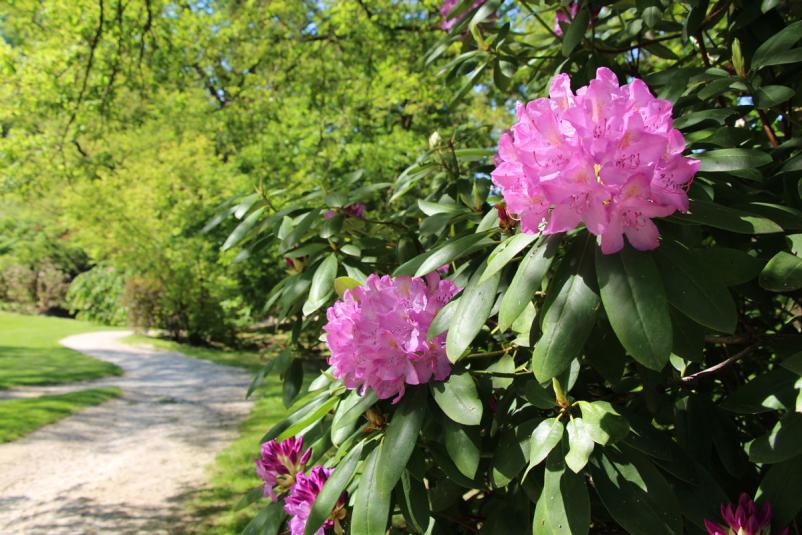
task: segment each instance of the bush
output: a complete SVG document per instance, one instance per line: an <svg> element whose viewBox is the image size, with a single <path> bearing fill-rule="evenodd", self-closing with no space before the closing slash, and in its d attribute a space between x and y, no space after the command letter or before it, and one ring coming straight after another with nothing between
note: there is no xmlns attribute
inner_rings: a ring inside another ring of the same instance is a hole
<svg viewBox="0 0 802 535"><path fill-rule="evenodd" d="M802 464L802 277L802 161L799 119L802 22L794 22L798 7L779 2L550 2L466 2L449 2L456 23L427 57L428 64L450 60L442 69L455 85L455 101L470 91L483 92L500 107L549 95L550 72L569 72L573 91L596 79L581 99L587 107L573 111L561 77L551 91L552 104L534 103L499 125L495 141L474 124L431 136L429 149L391 184L363 186L359 175L342 178L340 191L313 189L273 213L267 200L245 199L235 212L242 220L227 242L251 247L270 237L286 259L287 277L272 289L267 305L291 333L289 348L260 374L281 373L290 416L267 431L260 469L268 487L285 501L266 504L249 529L274 534L286 520L293 534L312 533L324 523L358 535L392 533L522 533L530 525L533 533L703 533L722 521L719 507L743 493L772 505L774 531L800 521ZM367 276L373 273L432 278L447 263L449 279L463 291L446 306L409 288L425 283L399 279L397 294ZM316 358L324 373L302 393L301 359ZM632 103L616 109L623 94L608 88L613 75L626 83ZM443 381L428 378L440 357L447 357L451 375ZM684 137L687 149L662 121L666 112ZM354 372L344 373L340 360L353 360ZM664 102L650 102L645 86ZM557 8L562 25L549 24Z"/></svg>
<svg viewBox="0 0 802 535"><path fill-rule="evenodd" d="M126 324L127 311L122 302L123 293L125 288L125 277L123 273L109 266L97 265L90 270L80 274L71 282L67 296L67 302L71 313L79 319L108 325L121 326Z"/></svg>

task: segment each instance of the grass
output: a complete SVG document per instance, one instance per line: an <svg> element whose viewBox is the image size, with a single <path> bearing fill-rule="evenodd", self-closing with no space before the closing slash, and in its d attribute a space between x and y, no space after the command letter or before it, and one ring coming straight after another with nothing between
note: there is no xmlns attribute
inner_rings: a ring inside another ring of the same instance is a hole
<svg viewBox="0 0 802 535"><path fill-rule="evenodd" d="M0 389L21 386L58 384L95 379L112 375L122 375L122 370L114 364L101 361L60 346L57 341L69 335L106 329L108 328L81 321L41 316L31 316L0 312Z"/></svg>
<svg viewBox="0 0 802 535"><path fill-rule="evenodd" d="M186 504L187 512L191 521L184 533L195 535L238 535L266 502L260 500L239 511L233 511L236 505L245 493L260 486L261 480L255 475L254 460L259 454L260 439L269 428L283 417L285 410L282 401L280 380L276 377L267 380L249 416L241 425L239 438L218 455L210 470L209 484L189 497Z"/></svg>
<svg viewBox="0 0 802 535"><path fill-rule="evenodd" d="M239 511L233 511L236 505L244 494L260 485L260 479L255 475L254 460L259 453L260 440L266 431L283 417L286 411L282 401L282 384L278 377L271 374L254 394L255 403L248 417L239 426L239 437L217 456L214 462L209 468L208 484L203 488L195 491L186 497L185 505L188 521L182 528L181 534L194 535L238 535L265 502L261 500ZM138 335L133 335L122 340L131 344L148 344L158 348L180 352L188 356L227 365L238 366L254 372L262 368L266 361L265 355L247 351L223 351L211 348L187 345L168 340Z"/></svg>
<svg viewBox="0 0 802 535"><path fill-rule="evenodd" d="M81 410L88 407L98 405L121 394L121 390L113 387L90 389L59 395L48 395L35 398L16 399L0 402L0 443L8 442L19 438L45 425L52 423Z"/></svg>

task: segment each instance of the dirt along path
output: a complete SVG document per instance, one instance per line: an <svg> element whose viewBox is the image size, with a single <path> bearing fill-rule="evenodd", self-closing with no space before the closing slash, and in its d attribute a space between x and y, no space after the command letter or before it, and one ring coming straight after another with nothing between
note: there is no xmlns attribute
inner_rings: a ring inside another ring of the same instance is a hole
<svg viewBox="0 0 802 535"><path fill-rule="evenodd" d="M97 358L115 363L124 369L125 375L82 384L85 388L97 386L119 386L123 391L122 397L83 411L39 430L17 441L0 445L0 534L49 535L161 533L175 532L175 520L180 517L182 497L203 485L205 478L204 468L225 446L237 437L236 426L249 412L251 404L243 399L250 377L246 371L186 357L178 353L129 346L119 341L130 332L97 332L68 337L60 342L65 346Z"/></svg>

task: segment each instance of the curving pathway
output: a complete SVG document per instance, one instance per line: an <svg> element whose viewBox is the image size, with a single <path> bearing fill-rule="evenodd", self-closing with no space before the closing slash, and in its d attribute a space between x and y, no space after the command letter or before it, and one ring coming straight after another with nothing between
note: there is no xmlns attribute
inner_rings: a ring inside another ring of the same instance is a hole
<svg viewBox="0 0 802 535"><path fill-rule="evenodd" d="M0 445L0 533L33 535L175 533L182 499L204 483L204 468L214 456L237 436L237 424L249 413L251 403L244 400L244 392L251 379L246 371L186 357L178 353L126 345L119 340L132 333L116 331L91 333L69 337L61 341L64 346L123 367L125 375L82 384L83 388L99 386L119 386L123 391L122 397L88 409L39 430L17 441Z"/></svg>

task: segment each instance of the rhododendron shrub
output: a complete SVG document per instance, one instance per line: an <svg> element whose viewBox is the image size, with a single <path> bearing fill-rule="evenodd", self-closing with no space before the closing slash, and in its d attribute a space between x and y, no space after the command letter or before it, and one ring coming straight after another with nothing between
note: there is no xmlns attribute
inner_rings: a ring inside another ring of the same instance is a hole
<svg viewBox="0 0 802 535"><path fill-rule="evenodd" d="M282 378L287 415L264 434L263 482L248 497L262 502L248 533L451 534L756 534L799 533L802 492L802 103L802 23L790 2L713 2L487 1L480 7L463 0L448 9L464 17L446 33L433 6L400 30L375 17L387 32L421 29L421 42L430 48L420 67L438 69L454 96L434 113L443 127L421 142L421 153L399 169L389 161L385 177L335 176L283 206L247 197L231 211L242 218L229 240L243 248L273 247L279 264L293 259L284 279L268 291L266 307L272 324L286 333L286 345L254 379L253 391L269 373ZM304 439L288 462L268 463L273 447L295 437ZM467 94L493 104L491 116L463 106ZM561 13L568 15L556 32L551 22Z"/></svg>

